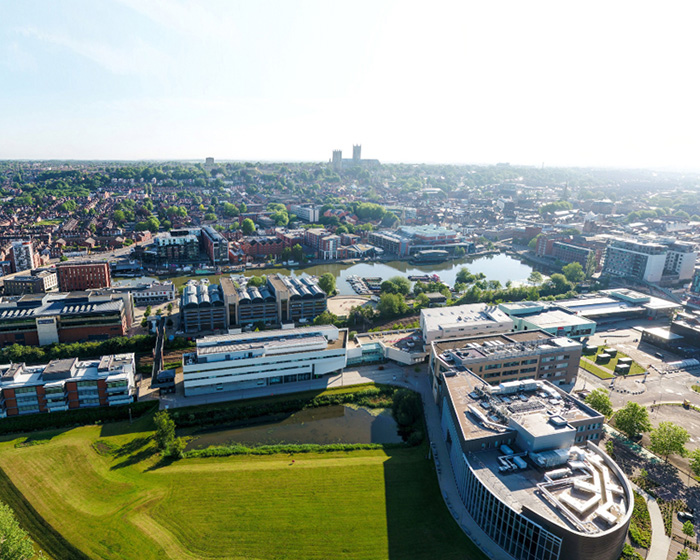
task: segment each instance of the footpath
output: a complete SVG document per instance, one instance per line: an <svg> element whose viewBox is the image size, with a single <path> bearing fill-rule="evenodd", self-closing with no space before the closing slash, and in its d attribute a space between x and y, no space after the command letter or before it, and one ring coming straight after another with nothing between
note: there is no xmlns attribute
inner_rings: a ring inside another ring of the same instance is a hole
<svg viewBox="0 0 700 560"><path fill-rule="evenodd" d="M650 548L647 556L647 560L667 560L667 558L671 544L671 538L665 534L664 523L662 515L656 499L651 496L633 483L632 484L634 490L645 498L650 515L652 530L652 539Z"/></svg>

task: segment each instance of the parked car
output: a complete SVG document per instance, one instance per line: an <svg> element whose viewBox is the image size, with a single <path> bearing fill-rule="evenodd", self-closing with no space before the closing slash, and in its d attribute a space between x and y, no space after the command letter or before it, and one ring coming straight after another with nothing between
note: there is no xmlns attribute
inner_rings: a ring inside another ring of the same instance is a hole
<svg viewBox="0 0 700 560"><path fill-rule="evenodd" d="M679 511L677 514L679 520L684 521L689 521L693 522L694 520L694 516L692 513L688 512Z"/></svg>

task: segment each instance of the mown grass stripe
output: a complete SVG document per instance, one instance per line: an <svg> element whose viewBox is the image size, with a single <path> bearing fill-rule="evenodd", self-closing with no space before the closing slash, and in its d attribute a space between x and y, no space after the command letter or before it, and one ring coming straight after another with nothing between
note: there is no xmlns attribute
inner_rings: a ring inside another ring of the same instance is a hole
<svg viewBox="0 0 700 560"><path fill-rule="evenodd" d="M72 545L43 518L25 498L1 467L0 470L0 500L12 508L22 528L27 531L38 547L55 560L93 560L91 558Z"/></svg>

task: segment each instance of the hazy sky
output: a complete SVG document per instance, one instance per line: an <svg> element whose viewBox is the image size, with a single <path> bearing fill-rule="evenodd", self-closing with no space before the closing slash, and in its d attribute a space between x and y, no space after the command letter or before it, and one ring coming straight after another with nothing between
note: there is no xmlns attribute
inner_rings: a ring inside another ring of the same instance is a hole
<svg viewBox="0 0 700 560"><path fill-rule="evenodd" d="M301 1L69 0L0 1L0 159L25 158L201 159L328 160L334 147L350 156L353 142L363 144L363 156L387 161L533 164L700 168L700 33L696 30L700 9L695 2L614 2L460 1Z"/></svg>

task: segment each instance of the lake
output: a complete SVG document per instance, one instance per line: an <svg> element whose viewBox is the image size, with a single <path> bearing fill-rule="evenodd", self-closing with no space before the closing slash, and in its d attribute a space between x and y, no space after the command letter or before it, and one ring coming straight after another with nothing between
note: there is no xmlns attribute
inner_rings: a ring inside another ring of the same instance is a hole
<svg viewBox="0 0 700 560"><path fill-rule="evenodd" d="M188 444L187 449L200 449L215 445L222 446L238 443L249 446L280 444L289 444L378 443L399 443L403 439L398 435L397 426L389 410L371 410L338 405L301 410L283 419L283 420L227 429L205 430L191 434L196 438Z"/></svg>

